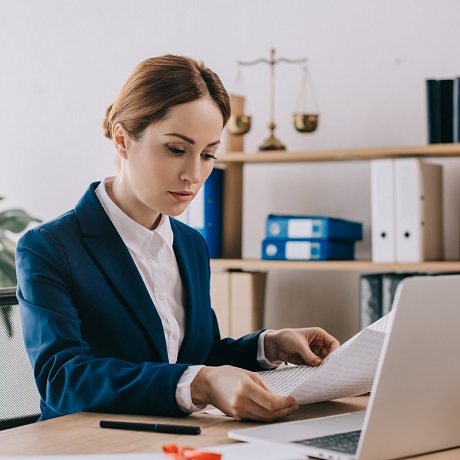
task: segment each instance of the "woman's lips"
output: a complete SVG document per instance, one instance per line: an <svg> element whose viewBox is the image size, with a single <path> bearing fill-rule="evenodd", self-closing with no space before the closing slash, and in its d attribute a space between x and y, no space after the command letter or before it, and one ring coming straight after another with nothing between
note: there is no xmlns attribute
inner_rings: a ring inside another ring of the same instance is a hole
<svg viewBox="0 0 460 460"><path fill-rule="evenodd" d="M186 202L191 201L191 200L193 197L193 192L187 191L182 191L180 192L170 192L171 195L177 200L181 202Z"/></svg>

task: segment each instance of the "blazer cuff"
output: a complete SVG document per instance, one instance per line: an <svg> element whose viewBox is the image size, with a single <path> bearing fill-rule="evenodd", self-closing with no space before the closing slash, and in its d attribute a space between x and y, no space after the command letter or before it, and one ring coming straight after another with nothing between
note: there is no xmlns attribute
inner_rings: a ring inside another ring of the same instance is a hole
<svg viewBox="0 0 460 460"><path fill-rule="evenodd" d="M189 366L186 370L182 375L178 382L175 393L176 401L181 410L185 412L190 413L204 409L206 405L201 406L197 406L193 404L191 395L191 391L190 387L193 380L199 371L206 366L200 365L196 365L192 366Z"/></svg>

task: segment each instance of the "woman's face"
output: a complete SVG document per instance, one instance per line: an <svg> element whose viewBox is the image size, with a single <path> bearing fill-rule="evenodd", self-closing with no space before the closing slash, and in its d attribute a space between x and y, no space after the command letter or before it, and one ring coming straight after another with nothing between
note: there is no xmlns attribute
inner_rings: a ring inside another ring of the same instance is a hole
<svg viewBox="0 0 460 460"><path fill-rule="evenodd" d="M196 195L213 169L215 154L220 142L223 123L223 116L217 104L209 97L173 107L165 119L148 127L140 139L136 141L129 137L120 125L115 125L114 140L121 158L121 167L113 186L113 195L119 207L134 220L148 228L153 228L160 214L175 216L181 214Z"/></svg>

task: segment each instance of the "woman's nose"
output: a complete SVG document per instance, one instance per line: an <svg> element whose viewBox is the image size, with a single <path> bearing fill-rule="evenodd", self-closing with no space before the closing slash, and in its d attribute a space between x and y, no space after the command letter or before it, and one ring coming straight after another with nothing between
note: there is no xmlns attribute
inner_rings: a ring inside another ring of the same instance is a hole
<svg viewBox="0 0 460 460"><path fill-rule="evenodd" d="M188 181L191 183L199 183L201 178L201 166L200 157L196 158L192 158L186 162L185 166L181 175L181 180Z"/></svg>

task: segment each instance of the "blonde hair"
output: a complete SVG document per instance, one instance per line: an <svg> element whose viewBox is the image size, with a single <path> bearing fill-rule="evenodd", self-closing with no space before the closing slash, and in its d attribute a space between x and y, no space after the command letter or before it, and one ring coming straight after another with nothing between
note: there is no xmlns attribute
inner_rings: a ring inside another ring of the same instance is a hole
<svg viewBox="0 0 460 460"><path fill-rule="evenodd" d="M105 138L112 139L114 126L119 122L132 138L138 140L148 126L165 118L172 107L206 97L211 97L221 110L223 118L223 128L230 117L230 102L228 94L218 76L201 62L184 56L168 55L161 56L147 59L137 65L122 88L113 104L107 108L103 126Z"/></svg>

